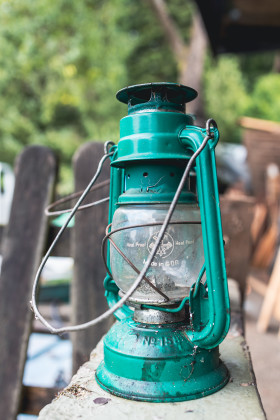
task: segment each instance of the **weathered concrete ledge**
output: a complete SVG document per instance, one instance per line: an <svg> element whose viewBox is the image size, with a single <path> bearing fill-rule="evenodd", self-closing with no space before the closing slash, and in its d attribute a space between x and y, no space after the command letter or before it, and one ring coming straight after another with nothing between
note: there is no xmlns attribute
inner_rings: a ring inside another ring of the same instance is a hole
<svg viewBox="0 0 280 420"><path fill-rule="evenodd" d="M73 378L68 387L64 389L52 403L43 408L39 416L39 420L74 420L78 419L111 420L169 420L181 417L190 420L262 420L266 418L260 400L252 367L249 350L243 335L242 318L240 308L240 298L236 282L230 282L230 289L232 313L232 320L230 332L220 347L221 358L227 366L231 375L231 380L224 388L213 395L196 400L176 403L149 403L126 400L107 393L98 386L95 380L95 372L103 356L103 345L102 340L91 354L90 361L84 364Z"/></svg>

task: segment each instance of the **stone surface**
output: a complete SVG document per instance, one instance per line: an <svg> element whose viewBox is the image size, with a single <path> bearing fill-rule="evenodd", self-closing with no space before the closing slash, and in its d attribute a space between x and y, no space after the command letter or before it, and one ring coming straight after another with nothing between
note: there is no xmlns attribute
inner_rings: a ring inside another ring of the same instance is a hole
<svg viewBox="0 0 280 420"><path fill-rule="evenodd" d="M239 293L235 283L230 283L230 290L233 314L230 332L220 347L221 357L229 369L231 376L231 380L224 388L213 395L196 400L176 403L151 403L131 401L114 396L101 389L95 381L95 372L103 356L102 340L91 354L90 361L84 364L73 378L69 386L62 391L54 401L43 409L39 416L39 420L74 420L83 419L88 420L92 419L99 420L112 419L125 420L167 420L181 416L190 420L225 420L263 420L265 417L256 386L255 378L252 368L249 350L242 333L242 327L237 316L238 308Z"/></svg>

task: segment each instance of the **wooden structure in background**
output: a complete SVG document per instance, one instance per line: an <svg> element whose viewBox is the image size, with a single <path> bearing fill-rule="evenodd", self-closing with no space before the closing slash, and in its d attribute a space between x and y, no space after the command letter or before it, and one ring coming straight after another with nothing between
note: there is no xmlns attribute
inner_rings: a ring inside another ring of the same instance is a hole
<svg viewBox="0 0 280 420"><path fill-rule="evenodd" d="M265 203L260 203L257 207L256 217L254 219L252 235L255 239L255 244L256 244L252 260L252 265L255 267L264 268L268 268L271 264L275 255L279 234L279 230L278 226L279 222L280 184L280 174L278 166L273 163L268 165L265 172ZM267 230L262 231L266 224ZM261 231L264 235L260 235Z"/></svg>
<svg viewBox="0 0 280 420"><path fill-rule="evenodd" d="M107 302L104 293L103 281L106 273L105 269L101 256L101 246L102 240L105 234L105 228L108 223L108 203L103 204L77 213L75 217L75 225L72 231L72 237L71 246L74 259L74 275L71 290L72 317L71 322L72 325L84 323L100 315L107 307ZM104 145L100 143L91 143L83 144L74 156L75 191L79 191L85 188L96 171L99 161L104 154ZM101 338L108 330L112 323L109 319L89 329L71 334L71 338L73 345L73 372L76 372L79 367L88 360L91 352ZM84 203L95 201L109 196L109 184L103 188L99 189L88 196ZM109 160L106 161L97 183L110 179L110 173Z"/></svg>
<svg viewBox="0 0 280 420"><path fill-rule="evenodd" d="M280 324L280 249L279 247L276 257L272 272L268 284L263 283L263 282L256 278L251 276L247 279L250 285L256 292L264 297L264 298L257 324L258 331L263 333L267 331L271 318L274 317ZM278 336L280 340L280 326Z"/></svg>
<svg viewBox="0 0 280 420"><path fill-rule="evenodd" d="M1 391L0 412L5 420L14 420L18 412L21 400L22 380L29 336L31 331L32 313L29 305L33 280L43 252L47 229L47 221L44 215L44 210L50 200L56 173L56 162L53 154L49 149L39 146L32 146L24 151L18 158L15 169L16 175L16 182L9 224L5 233L2 250L3 258L0 282L0 374L0 387Z"/></svg>
<svg viewBox="0 0 280 420"><path fill-rule="evenodd" d="M280 124L268 121L245 117L243 117L240 122L244 130L244 143L248 152L248 162L251 174L253 190L256 197L259 202L252 228L253 237L255 242L255 247L252 259L252 265L259 268L264 268L268 270L273 261L279 240L280 180L279 172L280 162ZM280 257L278 252L275 260L271 276L267 285L259 279L252 276L248 278L249 285L258 293L264 297L263 303L257 326L259 331L264 332L268 327L270 319L273 316L280 321L280 297L279 293L280 271Z"/></svg>
<svg viewBox="0 0 280 420"><path fill-rule="evenodd" d="M243 141L247 149L248 155L248 164L250 169L253 192L257 200L265 202L266 198L266 169L269 164L274 163L280 168L280 124L268 121L247 117L243 117L240 121L241 126L244 128Z"/></svg>
<svg viewBox="0 0 280 420"><path fill-rule="evenodd" d="M246 288L246 279L249 269L252 250L251 231L251 225L253 217L256 199L242 195L222 196L220 197L221 205L221 212L223 231L223 235L225 243L225 249L226 265L228 278L234 278L238 283L240 288L242 302Z"/></svg>
<svg viewBox="0 0 280 420"><path fill-rule="evenodd" d="M248 284L259 294L264 297L262 306L257 325L258 331L265 332L268 328L271 317L274 317L280 323L280 258L279 235L280 201L280 172L278 166L274 164L269 164L266 170L265 190L266 206L263 203L260 208L265 207L269 222L268 227L259 241L255 250L252 261L253 265L257 267L264 267L268 269L269 265L273 262L273 266L271 275L267 284L252 275L248 277ZM253 234L257 237L257 233L264 221L264 208L259 213L259 217L255 219ZM280 337L280 327L279 329L279 339Z"/></svg>
<svg viewBox="0 0 280 420"><path fill-rule="evenodd" d="M55 157L49 149L39 146L30 146L20 155L16 165L16 184L9 224L4 232L4 240L2 246L3 259L0 281L0 359L0 387L1 391L0 414L5 413L5 420L16 420L17 413L38 414L41 408L53 399L59 389L22 386L22 380L29 337L32 327L32 313L29 306L32 284L46 245L48 233L48 225L44 210L51 200L57 170ZM103 312L107 306L104 294L103 282L105 274L100 253L101 240L104 234L107 223L107 209L101 205L84 211L76 216L75 228L66 231L62 241L57 248L55 255L66 255L70 247L69 241L75 243L71 251L75 261L75 266L72 293L72 322L79 323L87 321ZM103 143L89 143L82 146L75 156L74 165L76 190L83 189L94 174L99 160L103 153ZM109 326L111 320L89 330L73 335L73 364L75 369L89 357L91 351ZM108 184L106 188L91 194L90 201L108 196ZM100 179L108 178L109 170L108 165ZM50 229L51 236L54 236L54 229Z"/></svg>

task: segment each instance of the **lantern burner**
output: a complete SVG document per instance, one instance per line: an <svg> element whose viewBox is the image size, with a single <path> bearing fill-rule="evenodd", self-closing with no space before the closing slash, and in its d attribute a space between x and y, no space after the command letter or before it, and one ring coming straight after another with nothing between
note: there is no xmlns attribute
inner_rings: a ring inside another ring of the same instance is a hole
<svg viewBox="0 0 280 420"><path fill-rule="evenodd" d="M116 96L119 101L128 104L128 115L137 112L149 111L174 112L185 113L185 104L196 98L198 94L197 91L189 87L178 84L160 82L158 83L152 83L136 85L124 88L117 92Z"/></svg>
<svg viewBox="0 0 280 420"><path fill-rule="evenodd" d="M172 313L173 312L164 312L161 310L140 308L135 308L133 316L134 321L144 324L155 324L160 326L163 324L171 324L186 321L187 315L186 307L184 306L180 311ZM174 306L170 307L174 309Z"/></svg>

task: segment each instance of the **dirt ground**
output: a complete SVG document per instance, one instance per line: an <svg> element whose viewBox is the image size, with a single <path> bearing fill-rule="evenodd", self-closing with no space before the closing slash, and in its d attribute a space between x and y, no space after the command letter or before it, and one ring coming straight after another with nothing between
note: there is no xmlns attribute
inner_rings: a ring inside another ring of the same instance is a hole
<svg viewBox="0 0 280 420"><path fill-rule="evenodd" d="M268 420L280 420L280 341L277 337L279 325L276 321L272 321L269 330L264 334L257 333L256 323L260 310L262 302L262 298L253 291L246 297L245 306L246 319L245 328L245 333L248 345L249 345L258 388Z"/></svg>

